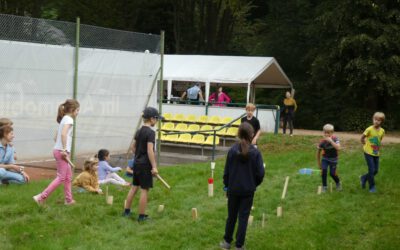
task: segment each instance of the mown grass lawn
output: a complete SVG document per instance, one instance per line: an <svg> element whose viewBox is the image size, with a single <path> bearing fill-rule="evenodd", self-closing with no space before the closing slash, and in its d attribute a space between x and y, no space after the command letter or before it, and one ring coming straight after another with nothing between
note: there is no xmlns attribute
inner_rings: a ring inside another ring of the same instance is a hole
<svg viewBox="0 0 400 250"><path fill-rule="evenodd" d="M254 223L249 227L246 240L246 249L400 249L400 186L399 181L400 145L388 145L382 150L381 167L376 179L378 193L372 194L360 188L358 176L367 170L361 147L356 141L341 142L344 148L340 154L339 173L343 183L343 191L317 195L316 191L321 182L318 173L310 176L298 175L298 169L306 167L316 167L315 153L318 137L305 136L285 137L281 135L265 135L260 143L267 169L263 184L259 187L255 197ZM218 249L217 245L223 235L226 216L226 202L222 188L222 176L224 160L217 161L215 177L215 196L211 198L207 197L207 180L210 174L209 164L196 164L162 168L161 175L173 186L170 191L164 189L160 183L155 182L155 187L150 193L148 213L153 219L145 224L139 224L134 220L121 217L123 205L127 189L121 190L111 185L109 191L114 197L114 205L110 206L105 203L105 197L87 194L74 194L78 204L72 207L66 207L59 202L63 200L61 187L47 201L48 208L38 208L31 197L42 190L50 181L35 182L22 186L0 187L0 249ZM288 191L285 201L280 200L285 176L290 176ZM199 218L196 222L191 219L191 210L194 206L198 209ZM283 218L276 218L276 207L283 205ZM261 228L261 217L264 212L267 218L266 226ZM165 211L160 214L156 210L160 204L165 204ZM137 215L137 197L134 203L134 211Z"/></svg>

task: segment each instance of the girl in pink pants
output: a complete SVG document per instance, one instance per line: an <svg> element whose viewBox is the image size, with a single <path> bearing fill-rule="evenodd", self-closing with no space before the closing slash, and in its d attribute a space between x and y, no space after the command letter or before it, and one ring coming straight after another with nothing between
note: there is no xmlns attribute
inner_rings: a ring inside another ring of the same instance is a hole
<svg viewBox="0 0 400 250"><path fill-rule="evenodd" d="M62 184L64 184L65 205L71 205L75 203L73 199L71 190L72 172L71 168L68 163L67 159L70 155L72 142L72 134L74 119L79 113L79 105L78 101L71 99L67 99L64 103L60 105L58 110L57 121L59 124L56 140L53 152L54 157L56 161L57 167L57 175L56 177L43 192L33 197L33 198L38 205L42 205L45 201L56 188Z"/></svg>

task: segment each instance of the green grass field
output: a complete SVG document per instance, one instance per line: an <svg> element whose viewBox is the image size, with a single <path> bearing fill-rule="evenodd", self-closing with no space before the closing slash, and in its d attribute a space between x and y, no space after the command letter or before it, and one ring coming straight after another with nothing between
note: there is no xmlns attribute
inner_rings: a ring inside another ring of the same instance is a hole
<svg viewBox="0 0 400 250"><path fill-rule="evenodd" d="M383 148L380 164L380 171L376 179L378 193L372 194L360 188L358 176L367 170L361 147L357 142L342 142L343 149L340 155L340 161L338 169L343 185L343 191L317 195L316 191L321 182L318 174L307 176L298 174L299 168L316 167L316 144L320 138L299 136L291 137L265 135L260 142L266 166L266 177L256 193L253 212L254 222L248 229L246 240L246 249L400 249L400 185L399 181L400 145L388 145ZM0 187L0 249L211 249L218 249L218 242L222 239L226 216L226 201L222 188L222 176L224 160L217 161L215 180L215 196L211 198L207 197L207 180L210 174L209 164L197 164L163 168L159 171L172 187L169 192L156 180L155 187L150 193L148 213L153 219L141 225L134 220L121 217L123 205L127 190L110 187L110 194L114 196L114 206L106 205L104 196L85 194L75 194L74 198L79 203L72 207L66 207L59 202L63 200L61 187L48 199L48 209L40 208L33 202L32 197L43 189L50 181L35 182L24 186ZM285 176L290 176L288 192L284 201L280 200ZM199 219L194 222L191 217L191 210L194 206L198 209ZM276 218L276 209L281 203L284 213L282 218ZM267 217L266 226L261 228L261 218L263 212ZM165 204L165 211L160 214L156 212L159 204ZM137 196L133 208L137 215Z"/></svg>

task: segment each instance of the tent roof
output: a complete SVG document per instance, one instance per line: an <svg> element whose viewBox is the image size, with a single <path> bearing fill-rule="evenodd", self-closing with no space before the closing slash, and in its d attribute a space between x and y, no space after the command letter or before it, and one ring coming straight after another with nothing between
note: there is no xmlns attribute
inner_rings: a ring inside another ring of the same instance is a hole
<svg viewBox="0 0 400 250"><path fill-rule="evenodd" d="M165 55L164 72L164 80L199 82L222 83L232 85L243 85L247 86L248 83L254 83L257 87L274 88L292 88L292 83L283 71L276 60L272 57L256 57L234 56L219 56L197 55Z"/></svg>

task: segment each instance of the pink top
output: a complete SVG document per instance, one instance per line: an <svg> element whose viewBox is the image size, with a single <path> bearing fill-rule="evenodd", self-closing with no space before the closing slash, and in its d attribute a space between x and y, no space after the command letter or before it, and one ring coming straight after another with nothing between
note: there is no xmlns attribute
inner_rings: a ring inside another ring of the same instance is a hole
<svg viewBox="0 0 400 250"><path fill-rule="evenodd" d="M226 94L222 92L218 94L218 96L216 99L216 94L215 92L209 96L209 102L216 102L215 106L224 106L226 105L221 103L230 103L231 100L229 96Z"/></svg>

